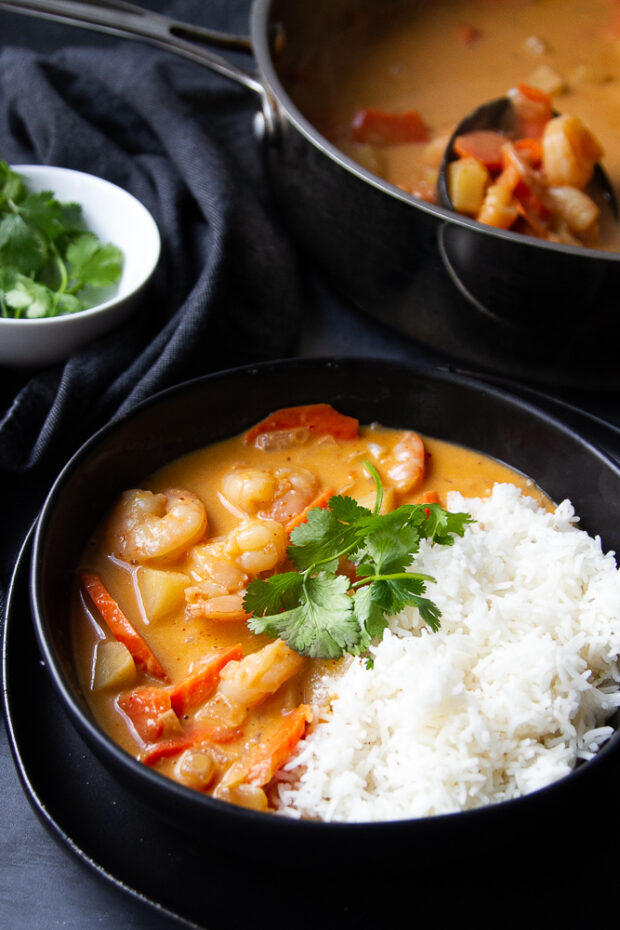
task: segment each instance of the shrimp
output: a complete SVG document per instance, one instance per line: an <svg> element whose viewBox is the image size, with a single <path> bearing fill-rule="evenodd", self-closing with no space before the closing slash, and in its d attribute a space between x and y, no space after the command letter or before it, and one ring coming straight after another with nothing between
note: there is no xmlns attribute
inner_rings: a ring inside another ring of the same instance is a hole
<svg viewBox="0 0 620 930"><path fill-rule="evenodd" d="M199 617L210 620L236 622L246 620L249 615L244 607L244 593L224 595L210 595L200 584L186 588L186 612L189 617Z"/></svg>
<svg viewBox="0 0 620 930"><path fill-rule="evenodd" d="M514 206L524 217L534 233L542 238L580 245L582 240L596 241L598 233L598 218L601 210L586 193L575 186L547 186L545 176L533 169L520 152L510 143L506 143L502 149L507 166L500 179L509 171L513 172L513 179L518 176L539 206L531 204L529 210L527 199L520 203L516 201L508 201L510 210ZM485 216L480 213L478 218L492 225L499 225L497 218L492 216L493 206L490 215ZM508 184L505 197L508 197Z"/></svg>
<svg viewBox="0 0 620 930"><path fill-rule="evenodd" d="M265 520L274 520L280 523L285 523L301 511L316 497L319 481L308 469L278 468L274 470L251 468L233 470L224 477L222 488L224 498L231 507L251 516L257 516Z"/></svg>
<svg viewBox="0 0 620 930"><path fill-rule="evenodd" d="M192 492L170 487L161 493L156 493L146 490L134 489L124 492L111 517L107 530L107 535L112 551L118 556L129 561L141 563L156 560L170 562L179 558L201 539L207 529L208 522L205 508L201 500Z"/></svg>
<svg viewBox="0 0 620 930"><path fill-rule="evenodd" d="M229 535L226 546L228 552L235 562L242 570L255 575L274 569L284 559L288 542L287 535L281 523L273 519L256 519L243 521Z"/></svg>
<svg viewBox="0 0 620 930"><path fill-rule="evenodd" d="M271 506L264 516L283 524L288 522L291 518L302 512L309 503L315 498L319 484L317 477L307 469L297 469L279 468L275 473L278 483L278 490Z"/></svg>
<svg viewBox="0 0 620 930"><path fill-rule="evenodd" d="M514 197L514 191L518 181L518 173L509 165L487 189L483 203L476 217L479 222L502 229L509 229L516 220L518 213L518 207Z"/></svg>
<svg viewBox="0 0 620 930"><path fill-rule="evenodd" d="M416 432L406 432L403 437L394 447L387 469L387 476L398 492L405 493L410 491L424 479L425 471L425 447L421 438Z"/></svg>
<svg viewBox="0 0 620 930"><path fill-rule="evenodd" d="M590 131L579 118L569 115L553 117L546 125L542 137L543 160L542 165L550 187L562 187L566 186L583 189L591 178L595 163L604 155L603 149Z"/></svg>
<svg viewBox="0 0 620 930"><path fill-rule="evenodd" d="M194 580L200 583L205 594L213 597L237 592L246 587L250 576L233 560L227 545L227 539L223 538L195 546L189 553L187 564L191 575Z"/></svg>
<svg viewBox="0 0 620 930"><path fill-rule="evenodd" d="M284 559L288 540L285 530L280 523L271 520L247 519L239 524L227 537L194 548L189 557L190 571L198 583L185 589L186 611L189 616L226 621L245 620L248 616L243 606L244 589L251 578L275 568Z"/></svg>
<svg viewBox="0 0 620 930"><path fill-rule="evenodd" d="M220 674L219 691L231 701L235 701L249 709L255 707L277 691L283 683L300 671L305 662L304 658L294 651L283 640L278 639L259 650L246 656L242 660L228 662Z"/></svg>
<svg viewBox="0 0 620 930"><path fill-rule="evenodd" d="M198 583L185 589L186 611L188 616L219 620L238 621L246 619L247 614L243 606L243 592L249 580L248 574L232 559L227 547L227 541L224 539L197 546L190 552L188 560L191 574Z"/></svg>
<svg viewBox="0 0 620 930"><path fill-rule="evenodd" d="M278 639L258 651L245 656L240 661L229 661L220 674L220 682L215 693L197 713L197 717L203 722L218 726L238 726L243 722L249 711L263 702L303 668L306 660L293 650L282 640Z"/></svg>
<svg viewBox="0 0 620 930"><path fill-rule="evenodd" d="M261 509L270 505L276 493L277 485L275 475L268 469L246 468L244 469L236 469L225 475L222 484L222 490L225 497L233 506L245 513L254 515Z"/></svg>
<svg viewBox="0 0 620 930"><path fill-rule="evenodd" d="M597 221L601 211L596 204L584 191L569 186L549 188L548 194L552 202L555 214L564 221L570 231L582 235L591 232L595 235Z"/></svg>

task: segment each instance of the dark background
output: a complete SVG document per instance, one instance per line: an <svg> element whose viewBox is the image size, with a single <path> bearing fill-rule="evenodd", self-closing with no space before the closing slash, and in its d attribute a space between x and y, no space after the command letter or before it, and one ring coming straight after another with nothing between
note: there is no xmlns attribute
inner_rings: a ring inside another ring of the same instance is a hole
<svg viewBox="0 0 620 930"><path fill-rule="evenodd" d="M0 597L5 594L18 550L56 472L79 444L109 419L163 387L210 371L277 357L341 355L379 356L445 366L448 362L360 314L338 297L312 266L311 257L300 256L274 210L251 125L256 106L252 95L199 67L145 46L0 12L0 155L10 162L59 164L100 174L129 188L146 202L158 220L165 243L161 266L132 324L121 334L112 334L63 365L33 372L0 371L0 461L2 512ZM304 925L304 904L317 884L328 884L333 903L325 896L305 916L327 928L376 925L376 902L386 895L384 927L403 922L441 927L468 914L481 926L595 926L607 911L615 848L605 821L590 824L574 848L557 846L556 836L533 835L527 851L490 873L494 849L471 850L475 862L447 861L389 879L348 877L336 882L316 863L316 874L295 874L299 897L280 899L284 863L270 863L270 880L245 886L257 899L240 907L234 892L252 872L251 864L218 863L228 877L220 889L209 884L209 861L195 870L196 894L215 897L207 927L241 926L253 912L255 926ZM31 809L15 772L4 730L0 739L0 926L16 930L89 929L162 930L180 924L139 901L90 868L44 828ZM152 0L143 6L227 32L248 33L248 0ZM557 391L560 407L552 399L543 402L611 448L614 437L579 412L580 408L620 424L620 407L615 396ZM33 679L31 713L51 729L63 726L56 710L36 703L53 701L32 660L23 671ZM37 759L37 783L60 777L67 761L59 758ZM71 736L76 759L103 792L106 782ZM84 809L78 796L61 801L78 832ZM162 836L147 829L138 842L159 843ZM173 867L156 877L163 885L175 880ZM28 624L26 603L21 593L14 598ZM140 819L126 830L140 830ZM119 845L130 842L120 831Z"/></svg>

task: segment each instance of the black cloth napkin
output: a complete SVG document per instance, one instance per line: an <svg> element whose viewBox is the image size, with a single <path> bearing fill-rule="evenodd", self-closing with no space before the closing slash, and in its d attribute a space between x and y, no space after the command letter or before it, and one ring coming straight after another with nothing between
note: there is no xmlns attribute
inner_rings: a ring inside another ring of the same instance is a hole
<svg viewBox="0 0 620 930"><path fill-rule="evenodd" d="M246 91L170 54L135 43L119 41L105 46L71 45L47 54L7 45L0 52L0 155L11 163L44 163L88 171L126 188L146 205L156 220L163 241L159 267L133 318L126 324L72 356L65 364L29 372L0 371L0 476L4 497L0 557L4 588L20 542L40 506L53 476L73 451L101 425L162 388L214 370L292 354L298 341L303 300L303 277L295 253L270 204L258 146L251 129L256 102ZM244 15L247 4L236 3L237 12Z"/></svg>

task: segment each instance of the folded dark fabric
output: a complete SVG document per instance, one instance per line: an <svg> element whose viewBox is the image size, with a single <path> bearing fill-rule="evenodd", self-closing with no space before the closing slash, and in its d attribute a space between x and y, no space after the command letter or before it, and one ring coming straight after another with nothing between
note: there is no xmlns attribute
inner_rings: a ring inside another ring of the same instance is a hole
<svg viewBox="0 0 620 930"><path fill-rule="evenodd" d="M98 426L160 389L212 370L293 354L298 336L302 303L299 266L291 246L269 206L268 186L262 175L260 152L251 130L255 101L244 91L194 65L142 45L118 42L112 47L69 46L46 56L11 46L0 51L0 155L11 163L46 163L92 172L124 187L144 203L157 221L163 241L160 265L135 315L122 327L80 351L62 365L24 375L0 372L0 467L5 495L0 562L4 581L19 542L38 509L52 477L65 460ZM11 491L18 480L21 490L17 496Z"/></svg>

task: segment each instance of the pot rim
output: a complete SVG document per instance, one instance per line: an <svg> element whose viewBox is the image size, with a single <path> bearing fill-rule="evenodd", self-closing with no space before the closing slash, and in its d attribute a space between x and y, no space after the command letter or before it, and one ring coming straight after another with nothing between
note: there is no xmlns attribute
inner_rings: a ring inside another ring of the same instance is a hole
<svg viewBox="0 0 620 930"><path fill-rule="evenodd" d="M45 615L42 575L47 530L56 508L56 500L63 488L88 456L127 422L167 399L194 390L202 383L242 376L257 376L266 371L305 368L338 368L363 363L365 367L388 366L396 372L451 383L490 394L533 417L554 427L586 448L589 453L601 459L620 477L620 467L613 459L570 426L535 405L497 386L445 369L382 358L362 357L309 357L278 360L217 371L173 386L153 395L98 430L72 456L57 476L45 500L34 530L30 571L30 591L31 611L37 642L57 694L71 722L101 760L107 760L125 772L133 783L143 783L151 795L165 792L178 804L196 806L196 813L211 811L215 817L234 817L239 824L251 825L287 836L292 830L310 838L320 832L333 838L369 831L375 840L399 836L404 831L451 830L459 826L482 824L490 816L511 816L517 803L519 810L536 809L552 793L560 794L582 780L584 775L606 762L609 755L620 753L620 730L616 731L594 757L551 784L519 797L468 810L417 818L371 822L314 822L250 810L215 799L197 792L144 765L114 742L79 700L73 686L68 680L54 646Z"/></svg>
<svg viewBox="0 0 620 930"><path fill-rule="evenodd" d="M323 136L319 131L304 115L290 97L276 70L269 46L269 30L271 11L274 0L253 0L250 13L251 48L258 67L260 79L272 103L280 114L284 113L288 122L314 146L320 150L339 166L369 185L406 205L415 207L435 218L485 236L490 236L530 248L539 248L583 259L590 258L612 263L620 262L620 251L616 252L552 242L524 234L496 228L415 197L376 175L350 158Z"/></svg>

